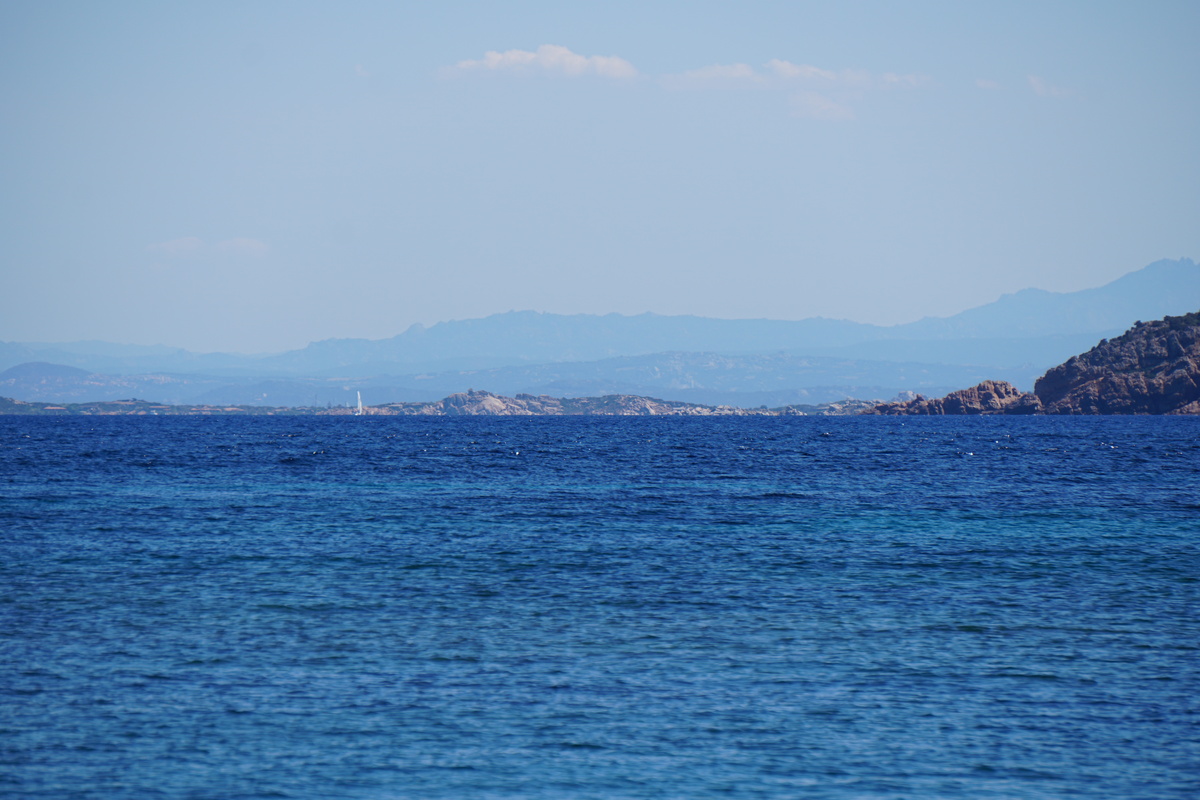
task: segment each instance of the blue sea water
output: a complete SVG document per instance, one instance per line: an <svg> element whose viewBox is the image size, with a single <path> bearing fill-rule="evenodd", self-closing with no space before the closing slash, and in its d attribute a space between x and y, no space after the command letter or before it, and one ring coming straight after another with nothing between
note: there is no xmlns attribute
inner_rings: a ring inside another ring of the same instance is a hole
<svg viewBox="0 0 1200 800"><path fill-rule="evenodd" d="M0 796L27 798L1187 798L1200 796L1200 418L462 418L0 417Z"/></svg>

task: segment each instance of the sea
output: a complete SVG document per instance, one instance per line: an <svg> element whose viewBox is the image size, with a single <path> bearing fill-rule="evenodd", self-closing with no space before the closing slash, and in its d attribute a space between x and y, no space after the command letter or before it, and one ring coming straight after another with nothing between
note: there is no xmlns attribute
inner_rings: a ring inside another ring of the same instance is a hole
<svg viewBox="0 0 1200 800"><path fill-rule="evenodd" d="M0 796L7 798L425 798L916 798L1194 798L1200 796L1200 419L1177 417L42 417L0 416Z"/></svg>

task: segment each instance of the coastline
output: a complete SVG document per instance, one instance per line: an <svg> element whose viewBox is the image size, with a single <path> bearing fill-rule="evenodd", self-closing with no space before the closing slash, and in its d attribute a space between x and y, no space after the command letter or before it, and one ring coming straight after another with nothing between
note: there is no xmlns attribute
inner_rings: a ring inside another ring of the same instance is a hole
<svg viewBox="0 0 1200 800"><path fill-rule="evenodd" d="M74 403L33 402L0 397L0 415L43 416L603 416L850 416L875 407L880 402L851 399L822 405L795 405L776 408L745 408L727 405L713 406L630 395L575 398L523 395L507 397L483 391L471 391L451 395L439 401L391 403L357 408L339 406L303 407L235 405L167 404L133 398L127 400Z"/></svg>

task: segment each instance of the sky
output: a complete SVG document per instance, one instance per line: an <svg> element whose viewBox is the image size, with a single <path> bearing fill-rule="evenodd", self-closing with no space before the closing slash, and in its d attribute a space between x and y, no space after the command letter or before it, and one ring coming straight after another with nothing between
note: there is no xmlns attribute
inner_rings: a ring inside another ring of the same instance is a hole
<svg viewBox="0 0 1200 800"><path fill-rule="evenodd" d="M1200 257L1200 3L1186 2L580 2L78 2L0 3L0 341L98 340L247 353L278 352L328 338L387 338L412 326L516 310L789 319L820 316L887 325L952 314L1028 287L1064 292L1099 286L1161 258Z"/></svg>

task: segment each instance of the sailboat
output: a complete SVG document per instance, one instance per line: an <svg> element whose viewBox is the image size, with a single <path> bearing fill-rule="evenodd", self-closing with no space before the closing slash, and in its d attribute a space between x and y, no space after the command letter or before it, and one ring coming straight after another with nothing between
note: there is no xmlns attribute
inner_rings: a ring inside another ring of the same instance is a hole
<svg viewBox="0 0 1200 800"><path fill-rule="evenodd" d="M361 395L361 391L357 391L357 409L354 415L363 415L364 411Z"/></svg>

